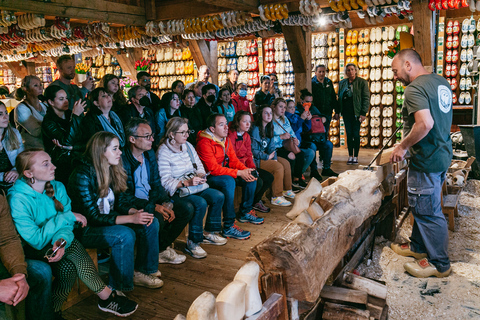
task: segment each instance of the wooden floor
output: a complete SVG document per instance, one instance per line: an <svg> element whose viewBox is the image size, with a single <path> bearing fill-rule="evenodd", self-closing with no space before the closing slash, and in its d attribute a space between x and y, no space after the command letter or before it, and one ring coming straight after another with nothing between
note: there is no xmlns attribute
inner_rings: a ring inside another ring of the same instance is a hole
<svg viewBox="0 0 480 320"><path fill-rule="evenodd" d="M185 263L180 265L159 265L159 269L162 273L162 279L165 284L161 289L151 289L136 287L134 291L127 293L128 297L138 302L139 306L137 312L128 319L159 319L172 320L179 313L186 315L188 309L192 302L204 291L209 291L216 295L231 281L238 270L243 264L251 247L262 240L289 221L284 215L290 209L272 206L272 212L258 215L265 218L265 223L259 226L239 223L241 227L252 232L252 237L244 241L230 239L225 246L214 246L204 245L203 247L209 255L204 259L195 259L188 255ZM101 311L97 308L97 297L93 295L87 299L65 311L63 315L67 319L119 319ZM332 169L338 173L355 168L355 166L346 166L348 152L344 149L334 149ZM361 165L368 165L377 150L369 149L361 149L359 160ZM184 243L178 240L175 245L177 250L183 251Z"/></svg>

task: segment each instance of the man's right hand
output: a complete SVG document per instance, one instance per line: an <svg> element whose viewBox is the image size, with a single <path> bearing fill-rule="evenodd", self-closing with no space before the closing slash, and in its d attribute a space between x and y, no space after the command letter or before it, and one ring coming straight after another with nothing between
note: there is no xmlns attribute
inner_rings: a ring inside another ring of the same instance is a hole
<svg viewBox="0 0 480 320"><path fill-rule="evenodd" d="M238 170L237 173L237 177L239 177L246 181L247 182L252 182L256 180L257 180L251 173L251 172L256 169L246 168L248 169Z"/></svg>
<svg viewBox="0 0 480 320"><path fill-rule="evenodd" d="M168 209L161 205L157 204L156 205L155 210L163 216L164 220L171 222L175 219L175 215L173 210Z"/></svg>
<svg viewBox="0 0 480 320"><path fill-rule="evenodd" d="M0 280L0 301L4 303L9 305L13 305L15 297L19 288L16 282L22 280L22 278L18 275L13 276L13 277L2 280Z"/></svg>

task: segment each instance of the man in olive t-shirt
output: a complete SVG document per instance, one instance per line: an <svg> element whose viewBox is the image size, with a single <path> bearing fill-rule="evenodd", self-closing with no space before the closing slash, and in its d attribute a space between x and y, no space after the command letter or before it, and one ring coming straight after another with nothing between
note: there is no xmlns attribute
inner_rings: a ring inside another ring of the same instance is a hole
<svg viewBox="0 0 480 320"><path fill-rule="evenodd" d="M399 52L391 63L395 78L407 85L405 92L405 99L402 111L404 118L404 139L400 144L396 145L391 156L391 163L403 160L408 150L409 156L409 166L407 178L408 200L415 220L410 239L411 243L397 244L392 244L392 249L397 253L404 256L412 256L416 258L416 262L409 262L404 265L406 271L416 277L427 277L431 276L444 277L449 275L451 270L448 254L448 233L447 224L441 206L441 190L445 175L452 158L452 147L450 137L450 129L452 121L452 92L448 83L444 78L429 72L423 67L420 56L412 49L407 49Z"/></svg>

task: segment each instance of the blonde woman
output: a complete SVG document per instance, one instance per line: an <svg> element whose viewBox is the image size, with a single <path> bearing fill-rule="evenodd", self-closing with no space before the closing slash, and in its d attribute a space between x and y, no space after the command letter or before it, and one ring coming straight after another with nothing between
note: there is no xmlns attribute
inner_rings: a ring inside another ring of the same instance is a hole
<svg viewBox="0 0 480 320"><path fill-rule="evenodd" d="M21 136L19 132L10 125L9 120L9 116L4 103L0 102L0 135L1 139L0 150L0 187L6 191L17 179L19 175L15 167L15 161L18 154L24 150Z"/></svg>

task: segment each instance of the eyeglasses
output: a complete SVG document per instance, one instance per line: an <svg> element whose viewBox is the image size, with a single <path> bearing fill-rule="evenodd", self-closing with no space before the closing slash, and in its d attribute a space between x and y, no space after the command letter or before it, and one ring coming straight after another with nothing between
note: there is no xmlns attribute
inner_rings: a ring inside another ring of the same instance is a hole
<svg viewBox="0 0 480 320"><path fill-rule="evenodd" d="M149 140L153 138L153 134L149 134L149 135L142 136L134 135L135 138L143 138Z"/></svg>
<svg viewBox="0 0 480 320"><path fill-rule="evenodd" d="M53 248L48 249L45 254L44 258L49 259L53 258L56 254L59 249L65 247L67 242L63 239L61 239L61 242L59 246L53 250Z"/></svg>
<svg viewBox="0 0 480 320"><path fill-rule="evenodd" d="M173 132L177 134L177 133L183 135L183 136L187 136L195 132L192 130L187 130L189 131L185 131Z"/></svg>

